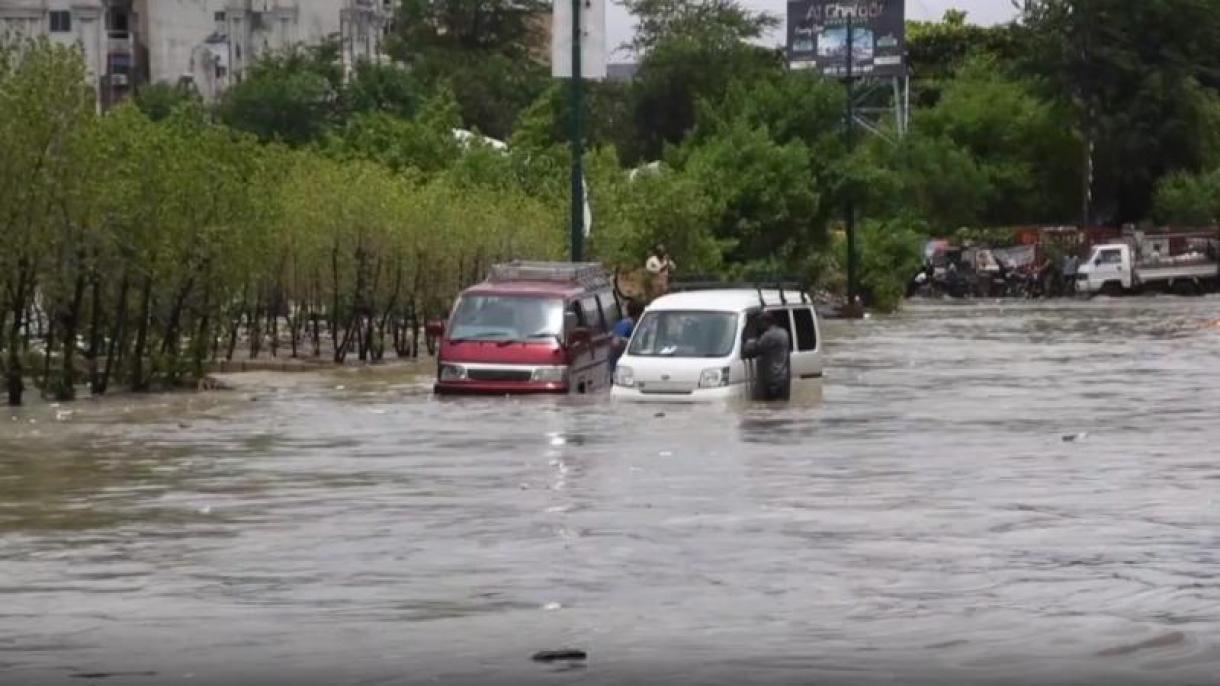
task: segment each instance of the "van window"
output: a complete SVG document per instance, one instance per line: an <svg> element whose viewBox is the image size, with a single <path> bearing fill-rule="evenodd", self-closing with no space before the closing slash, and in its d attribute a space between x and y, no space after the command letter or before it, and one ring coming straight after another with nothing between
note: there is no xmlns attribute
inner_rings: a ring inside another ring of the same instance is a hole
<svg viewBox="0 0 1220 686"><path fill-rule="evenodd" d="M742 330L742 342L758 338L763 332L759 319L760 313L755 311L747 314L746 322ZM792 333L792 327L788 310L775 309L770 311L775 317L776 323L789 334L790 350L796 350L796 343Z"/></svg>
<svg viewBox="0 0 1220 686"><path fill-rule="evenodd" d="M1101 263L1106 264L1120 264L1122 261L1122 255L1121 250L1115 249L1101 251L1099 258Z"/></svg>
<svg viewBox="0 0 1220 686"><path fill-rule="evenodd" d="M583 325L595 331L604 332L608 330L605 320L596 297L586 297L579 302L580 310L584 318Z"/></svg>
<svg viewBox="0 0 1220 686"><path fill-rule="evenodd" d="M617 298L612 294L606 294L604 293L597 296L609 328L613 328L623 317Z"/></svg>
<svg viewBox="0 0 1220 686"><path fill-rule="evenodd" d="M816 328L814 322L813 314L810 308L799 308L792 311L797 336L796 345L798 350L802 351L815 350L817 346Z"/></svg>

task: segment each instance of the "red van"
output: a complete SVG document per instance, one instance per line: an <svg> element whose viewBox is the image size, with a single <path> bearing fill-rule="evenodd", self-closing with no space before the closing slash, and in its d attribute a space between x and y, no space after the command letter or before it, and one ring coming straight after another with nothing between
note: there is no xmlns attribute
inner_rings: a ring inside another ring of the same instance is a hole
<svg viewBox="0 0 1220 686"><path fill-rule="evenodd" d="M434 391L439 394L586 393L610 388L611 331L621 316L620 305L610 274L596 263L513 262L494 266L485 281L467 289L458 297L447 322L433 324L431 333L440 337L437 351L438 373Z"/></svg>

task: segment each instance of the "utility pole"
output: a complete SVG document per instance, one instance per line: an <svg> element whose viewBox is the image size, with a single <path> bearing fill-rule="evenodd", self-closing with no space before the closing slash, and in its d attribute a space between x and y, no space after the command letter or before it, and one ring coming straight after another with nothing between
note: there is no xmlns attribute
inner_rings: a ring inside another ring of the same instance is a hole
<svg viewBox="0 0 1220 686"><path fill-rule="evenodd" d="M572 262L580 262L583 258L584 219L583 154L583 134L582 127L583 91L581 29L581 7L583 0L572 0L572 34L570 95L571 157L571 251L570 258Z"/></svg>
<svg viewBox="0 0 1220 686"><path fill-rule="evenodd" d="M847 244L847 284L848 312L855 312L858 289L857 278L857 264L855 226L856 220L854 189L849 181L846 194L845 225ZM855 122L853 65L854 61L854 39L853 16L849 13L847 17L846 96L846 146L849 157L853 152L855 145Z"/></svg>

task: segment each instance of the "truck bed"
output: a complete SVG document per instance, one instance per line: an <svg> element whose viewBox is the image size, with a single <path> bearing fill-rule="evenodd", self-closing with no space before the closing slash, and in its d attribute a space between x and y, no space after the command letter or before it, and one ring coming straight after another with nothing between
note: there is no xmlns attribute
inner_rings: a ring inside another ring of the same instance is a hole
<svg viewBox="0 0 1220 686"><path fill-rule="evenodd" d="M1136 270L1136 275L1139 281L1144 283L1184 279L1201 279L1216 278L1220 273L1220 266L1215 262L1201 262L1192 264L1180 265L1138 266Z"/></svg>

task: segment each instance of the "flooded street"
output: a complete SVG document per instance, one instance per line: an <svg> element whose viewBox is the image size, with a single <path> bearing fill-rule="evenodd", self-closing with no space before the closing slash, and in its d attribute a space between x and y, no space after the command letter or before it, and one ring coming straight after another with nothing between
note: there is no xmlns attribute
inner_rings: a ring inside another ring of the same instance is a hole
<svg viewBox="0 0 1220 686"><path fill-rule="evenodd" d="M895 318L826 323L827 377L820 405L748 409L610 405L607 399L433 399L429 380L390 370L236 376L233 391L85 401L0 415L0 684L80 684L88 676L113 684L680 683L1054 682L1215 683L1220 664L1220 331L1205 324L1220 317L1220 298L1100 300L1085 303L915 304ZM533 653L564 647L589 651L584 665L532 663Z"/></svg>

